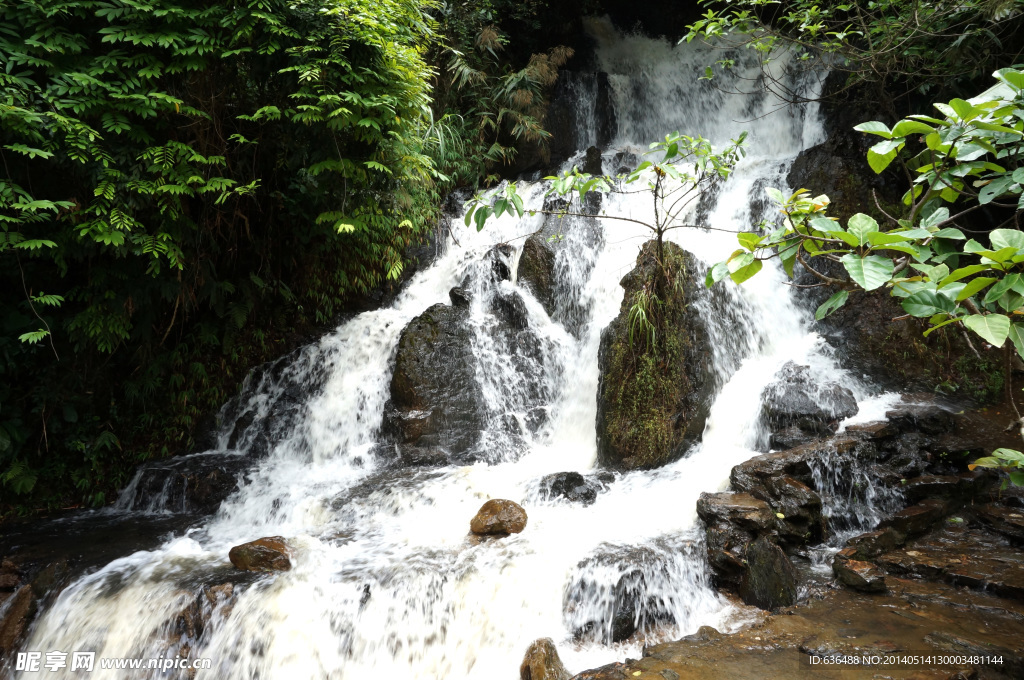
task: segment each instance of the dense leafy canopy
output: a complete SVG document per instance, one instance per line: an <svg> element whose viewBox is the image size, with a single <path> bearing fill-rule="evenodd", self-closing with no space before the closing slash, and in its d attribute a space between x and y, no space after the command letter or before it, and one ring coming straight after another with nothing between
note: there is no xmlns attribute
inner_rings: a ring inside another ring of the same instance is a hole
<svg viewBox="0 0 1024 680"><path fill-rule="evenodd" d="M104 492L122 483L134 460L188 448L201 418L223 402L245 369L295 343L298 332L332 320L349 298L401 276L407 247L435 227L443 194L456 183L475 183L513 153L516 139L543 136L535 111L568 51L539 55L518 71L497 55L502 40L490 1L471 8L421 0L243 0L215 3L190 0L30 0L0 5L0 325L0 499L104 502ZM518 11L526 18L538 10L534 1Z"/></svg>
<svg viewBox="0 0 1024 680"><path fill-rule="evenodd" d="M1022 0L969 0L957 2L922 2L918 0L872 0L865 2L802 0L700 0L706 11L702 18L692 24L685 40L704 39L719 47L743 47L756 50L765 66L766 85L788 97L795 97L771 63L785 60L787 69L821 73L823 67L848 73L847 86L867 83L878 93L896 97L909 91L934 95L963 87L1018 58L1024 37L1017 27L1024 9ZM733 63L727 53L715 66L728 69ZM714 67L708 66L707 77L713 77ZM884 106L891 103L884 100L875 103ZM792 60L781 59L784 55L796 57Z"/></svg>

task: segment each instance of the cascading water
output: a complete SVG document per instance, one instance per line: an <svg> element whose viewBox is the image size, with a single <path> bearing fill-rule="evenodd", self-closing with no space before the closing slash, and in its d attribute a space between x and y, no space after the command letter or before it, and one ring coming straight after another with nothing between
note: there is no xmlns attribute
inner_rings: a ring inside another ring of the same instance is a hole
<svg viewBox="0 0 1024 680"><path fill-rule="evenodd" d="M499 219L479 233L467 229L387 308L362 314L297 355L236 410L255 424L273 417L287 384L315 384L315 393L278 420L264 457L211 519L156 549L124 557L72 584L40 619L25 647L31 650L94 650L99 657L203 657L213 659L212 678L513 678L526 646L537 637L553 637L568 668L577 671L637 652L645 639L678 637L706 624L728 629L743 617L710 587L694 508L700 492L724 489L732 466L758 454L760 394L786 360L843 377L776 270L767 266L753 286L724 285L701 301L714 347L714 372L720 385L701 444L678 462L657 470L601 477L601 491L588 507L546 495L540 481L553 472L593 473L600 331L617 315L623 294L619 283L649 232L595 219L564 220L555 265L555 306L551 316L526 287L512 281L495 281L481 262L493 247L553 226L537 217ZM736 246L732 231L747 229L761 218L763 185L781 186L792 157L822 136L814 106L785 107L768 95L729 95L698 79L711 56L700 48L619 35L607 24L595 25L599 63L609 75L619 132L604 162L619 162L672 130L707 136L718 146L747 128L749 156L701 212L715 230L677 229L670 237L706 264L720 260ZM476 376L488 422L475 448L477 463L429 469L397 467L379 439L395 353L404 326L432 305L449 301L449 290L468 278ZM194 603L201 587L233 579L225 557L233 545L270 535L285 536L296 552L292 571L237 582L231 605L210 597L213 616L201 632L180 625L179 613ZM500 540L476 541L466 537L468 521L488 497L522 502L530 516L526 531ZM495 300L512 298L533 349L524 351L497 327ZM643 219L650 209L648 196L606 196L602 211ZM221 437L220 452L254 446L254 435L242 433ZM541 208L545 184L521 184L528 207ZM750 63L722 85L726 91L759 71ZM619 625L641 632L614 646ZM861 399L868 395L854 380L843 378ZM92 677L115 677L115 672L96 670Z"/></svg>

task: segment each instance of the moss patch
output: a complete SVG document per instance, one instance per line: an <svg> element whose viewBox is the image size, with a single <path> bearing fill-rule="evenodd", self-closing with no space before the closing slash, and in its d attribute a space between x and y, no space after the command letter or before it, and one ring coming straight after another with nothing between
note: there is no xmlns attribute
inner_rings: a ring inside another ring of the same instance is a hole
<svg viewBox="0 0 1024 680"><path fill-rule="evenodd" d="M695 294L695 270L688 254L673 244L665 243L666 285L657 286L655 244L651 242L644 246L637 260L637 266L622 282L625 294L620 313L605 332L602 341L598 423L600 460L606 466L628 469L657 467L679 457L688 445L700 436L706 419L710 384L707 374L707 336L692 305ZM646 323L629 311L639 303Z"/></svg>

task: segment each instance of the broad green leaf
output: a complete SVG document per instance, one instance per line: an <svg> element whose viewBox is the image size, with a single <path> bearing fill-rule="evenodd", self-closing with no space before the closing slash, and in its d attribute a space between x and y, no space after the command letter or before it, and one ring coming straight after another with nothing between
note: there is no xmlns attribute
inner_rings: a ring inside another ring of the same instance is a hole
<svg viewBox="0 0 1024 680"><path fill-rule="evenodd" d="M994 347L998 348L1003 345L1009 334L1010 324L1009 318L1001 314L990 314L984 315L976 314L964 318L964 325L984 339Z"/></svg>
<svg viewBox="0 0 1024 680"><path fill-rule="evenodd" d="M895 232L872 232L867 234L868 243L873 246L878 246L891 244L904 243L911 239L903 233Z"/></svg>
<svg viewBox="0 0 1024 680"><path fill-rule="evenodd" d="M1021 286L1021 275L1016 273L1004 276L996 285L991 288L985 297L984 302L990 304L996 301L1013 288Z"/></svg>
<svg viewBox="0 0 1024 680"><path fill-rule="evenodd" d="M885 124L878 121L869 121L858 125L853 128L854 130L867 133L879 135L889 140L893 136L889 129Z"/></svg>
<svg viewBox="0 0 1024 680"><path fill-rule="evenodd" d="M849 219L847 227L848 232L857 238L858 244L862 246L868 243L868 235L879 231L878 223L871 217L863 213L857 213Z"/></svg>
<svg viewBox="0 0 1024 680"><path fill-rule="evenodd" d="M912 120L906 119L897 123L892 129L891 134L894 137L904 137L911 134L928 134L934 132L933 127L917 120Z"/></svg>
<svg viewBox="0 0 1024 680"><path fill-rule="evenodd" d="M936 314L953 314L955 310L955 302L949 298L934 291L922 290L905 298L901 304L905 311L912 316L922 318L932 317Z"/></svg>
<svg viewBox="0 0 1024 680"><path fill-rule="evenodd" d="M821 305L817 309L815 313L815 320L821 320L826 317L845 304L849 297L849 292L845 290L841 290L831 296Z"/></svg>
<svg viewBox="0 0 1024 680"><path fill-rule="evenodd" d="M763 265L761 260L754 259L744 266L733 270L730 263L730 277L735 283L740 284L747 280L760 271Z"/></svg>
<svg viewBox="0 0 1024 680"><path fill-rule="evenodd" d="M743 247L752 252L760 246L761 236L753 232L741 232L736 235L739 242Z"/></svg>
<svg viewBox="0 0 1024 680"><path fill-rule="evenodd" d="M830 237L838 239L842 241L851 247L858 247L861 245L861 241L859 237L846 231L836 230L831 230L824 233Z"/></svg>
<svg viewBox="0 0 1024 680"><path fill-rule="evenodd" d="M990 277L978 277L968 282L960 292L956 296L956 301L962 301L972 296L998 280L998 279Z"/></svg>
<svg viewBox="0 0 1024 680"><path fill-rule="evenodd" d="M955 98L949 102L949 106L953 109L959 118L965 121L969 120L984 112L980 109L978 109L966 101L958 98Z"/></svg>
<svg viewBox="0 0 1024 680"><path fill-rule="evenodd" d="M868 150L867 155L868 164L876 174L879 174L887 168L895 158L897 152L894 150L884 154L878 154L873 148Z"/></svg>
<svg viewBox="0 0 1024 680"><path fill-rule="evenodd" d="M934 235L935 238L944 238L956 240L966 240L966 236L958 229L949 227L938 230Z"/></svg>
<svg viewBox="0 0 1024 680"><path fill-rule="evenodd" d="M786 203L785 197L780 190L772 187L766 187L765 190L768 195L772 200L781 205Z"/></svg>
<svg viewBox="0 0 1024 680"><path fill-rule="evenodd" d="M863 257L850 253L840 259L853 280L867 291L875 290L889 281L892 277L894 266L890 259L874 255Z"/></svg>
<svg viewBox="0 0 1024 680"><path fill-rule="evenodd" d="M1024 232L1008 229L997 229L990 232L990 240L992 247L998 250L1008 247L1012 247L1018 250L1024 250Z"/></svg>
<svg viewBox="0 0 1024 680"><path fill-rule="evenodd" d="M719 262L709 269L705 281L706 287L710 288L716 283L728 277L730 273L726 262Z"/></svg>
<svg viewBox="0 0 1024 680"><path fill-rule="evenodd" d="M1008 336L1020 357L1024 359L1024 324L1017 322L1012 322Z"/></svg>
<svg viewBox="0 0 1024 680"><path fill-rule="evenodd" d="M949 217L949 209L943 206L936 209L921 221L920 227L927 229L948 219Z"/></svg>

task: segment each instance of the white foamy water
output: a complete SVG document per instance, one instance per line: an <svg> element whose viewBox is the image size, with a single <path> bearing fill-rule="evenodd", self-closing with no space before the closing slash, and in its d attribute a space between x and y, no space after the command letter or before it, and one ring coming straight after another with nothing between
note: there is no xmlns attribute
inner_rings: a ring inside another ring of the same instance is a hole
<svg viewBox="0 0 1024 680"><path fill-rule="evenodd" d="M481 232L461 229L432 266L417 274L391 307L361 314L304 351L282 373L291 382L315 386L255 470L210 519L157 550L128 556L75 583L42 616L25 649L95 651L100 657L153 657L180 654L213 659L208 678L516 678L524 650L535 638L551 637L573 673L639 652L643 639L610 645L611 614L625 591L637 603L635 618L653 640L679 637L707 624L727 630L745 618L710 588L695 508L700 492L726 489L731 467L757 454L761 392L785 362L794 361L843 380L863 399L868 393L837 367L773 265L743 288L727 283L699 302L714 345L714 371L719 387L702 441L684 458L662 469L616 475L590 507L543 499L537 491L540 477L562 471L595 472L598 351L601 331L618 313L623 294L618 280L631 269L648 232L614 222L566 219L555 265L559 296L553 320L527 289L512 282L488 283L480 263L493 246L520 238L545 226L538 217L498 219ZM620 135L605 160L620 151L642 152L648 143L674 130L707 136L718 146L749 129L748 157L706 210L709 224L723 231L677 230L670 237L709 266L736 248L733 231L748 229L762 217L764 185L782 187L794 155L823 137L815 108L785 108L767 95L729 96L697 80L710 56L694 46L677 47L642 37L621 37L606 25L597 27L600 65L610 76ZM470 313L477 373L490 423L483 437L487 461L438 469L385 469L377 446L399 334L411 320L435 303L449 303L448 291L469 276L473 298ZM241 586L230 610L219 606L201 636L184 633L173 621L204 585L224 582L229 547L270 534L284 536L296 550L293 569ZM516 364L495 329L490 300L511 293L521 294L539 360ZM468 522L487 498L509 498L525 505L530 520L523 534L478 543L467 537ZM650 209L648 197L614 195L605 198L603 211L643 219ZM259 419L273 417L275 387L269 383L246 407ZM538 407L547 414L543 425L511 436L501 423L522 422ZM541 208L545 184L519 184L529 208ZM95 670L89 678L119 677L116 671ZM580 121L594 120L593 111L580 111ZM131 677L164 677L158 671ZM66 669L50 677L73 677Z"/></svg>

